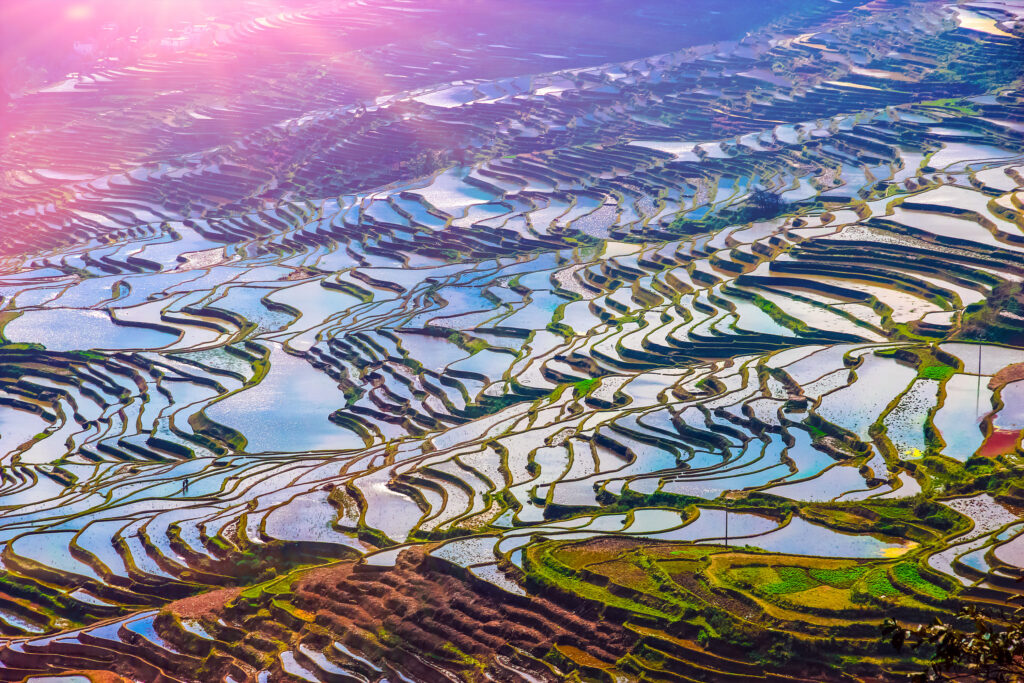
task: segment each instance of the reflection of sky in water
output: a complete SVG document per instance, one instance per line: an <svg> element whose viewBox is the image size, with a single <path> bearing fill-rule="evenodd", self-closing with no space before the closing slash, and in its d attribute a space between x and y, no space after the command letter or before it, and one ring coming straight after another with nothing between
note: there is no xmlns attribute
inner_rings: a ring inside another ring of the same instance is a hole
<svg viewBox="0 0 1024 683"><path fill-rule="evenodd" d="M335 382L300 358L288 355L275 346L271 356L269 373L260 384L240 392L209 407L206 412L211 419L229 426L243 433L249 441L247 447L249 452L324 450L355 448L363 445L362 440L353 433L329 421L330 413L345 405L345 398Z"/></svg>
<svg viewBox="0 0 1024 683"><path fill-rule="evenodd" d="M778 530L760 537L744 541L748 544L769 551L825 557L851 557L855 558L892 557L905 553L916 545L910 542L900 543L887 542L866 534L854 535L841 533L806 521L798 517L793 517L789 524ZM730 519L730 533L732 528L732 523Z"/></svg>
<svg viewBox="0 0 1024 683"><path fill-rule="evenodd" d="M932 420L946 444L943 454L961 461L968 459L978 448L983 440L983 436L978 426L980 417L991 409L991 391L987 387L987 378L982 378L980 382L977 376L958 374L950 378L945 384L946 396L943 405Z"/></svg>
<svg viewBox="0 0 1024 683"><path fill-rule="evenodd" d="M413 191L422 197L432 206L450 215L457 217L464 216L469 206L489 202L495 198L492 194L474 186L464 183L463 179L468 173L470 169L466 167L457 167L444 172L438 175L432 184L424 188Z"/></svg>
<svg viewBox="0 0 1024 683"><path fill-rule="evenodd" d="M1017 430L1024 429L1024 381L1018 381L1006 385L1001 392L1001 398L1004 405L993 422L997 428L1008 430Z"/></svg>
<svg viewBox="0 0 1024 683"><path fill-rule="evenodd" d="M178 336L147 328L114 325L105 311L87 310L48 309L27 311L4 327L4 335L12 342L29 342L42 343L48 350L61 351L96 349L152 349L164 347L176 341Z"/></svg>

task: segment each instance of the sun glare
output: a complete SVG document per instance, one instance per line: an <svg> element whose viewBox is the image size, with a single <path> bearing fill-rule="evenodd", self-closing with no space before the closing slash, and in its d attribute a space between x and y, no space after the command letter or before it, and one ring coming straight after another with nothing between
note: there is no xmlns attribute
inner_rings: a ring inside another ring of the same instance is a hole
<svg viewBox="0 0 1024 683"><path fill-rule="evenodd" d="M68 7L65 11L65 18L70 21L85 21L91 19L95 13L93 7L87 4L76 4Z"/></svg>

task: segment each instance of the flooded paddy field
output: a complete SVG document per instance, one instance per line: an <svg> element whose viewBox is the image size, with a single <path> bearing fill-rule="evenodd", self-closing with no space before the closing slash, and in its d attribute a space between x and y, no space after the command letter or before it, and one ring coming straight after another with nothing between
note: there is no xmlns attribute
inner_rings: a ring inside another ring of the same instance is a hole
<svg viewBox="0 0 1024 683"><path fill-rule="evenodd" d="M514 26L501 44L492 25L506 14L480 11L475 38L445 25L446 3L323 3L234 23L210 54L185 52L107 70L13 98L0 204L0 681L347 681L889 680L908 663L876 638L885 616L921 624L966 604L987 604L1020 592L1024 495L1024 102L1020 58L1024 19L1019 3L788 2L744 19L695 3L690 19L662 4L618 10L648 45L587 40L604 15L559 37ZM286 35L309 41L310 63L331 66L322 89L267 57L252 62L247 96L220 98L212 80L165 101L151 93L181 82L199 60L231 60L245 44L272 45ZM392 37L417 18L433 39L405 48ZM352 73L315 33L350 40ZM66 131L91 131L108 146L76 148Z"/></svg>

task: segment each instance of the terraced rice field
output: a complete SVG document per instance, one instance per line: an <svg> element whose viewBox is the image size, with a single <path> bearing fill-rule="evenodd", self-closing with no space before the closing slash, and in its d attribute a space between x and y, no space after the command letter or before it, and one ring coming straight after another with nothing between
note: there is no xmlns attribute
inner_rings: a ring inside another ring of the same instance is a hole
<svg viewBox="0 0 1024 683"><path fill-rule="evenodd" d="M1012 0L959 4L897 0L791 4L741 38L640 57L572 54L501 60L469 57L434 44L439 60L428 71L375 32L423 9L414 2L328 4L236 25L218 50L110 70L14 100L0 207L0 681L54 680L235 681L696 681L888 680L911 665L879 641L877 626L886 615L919 624L965 603L994 604L1022 591L1024 486L1024 92L1020 83L1024 6ZM271 59L248 75L270 93L220 103L201 86L164 103L149 94L156 83L181 82L201 60L227 60L247 43L310 27L346 38L366 66L315 99ZM782 198L777 211L757 215L750 198L758 187Z"/></svg>

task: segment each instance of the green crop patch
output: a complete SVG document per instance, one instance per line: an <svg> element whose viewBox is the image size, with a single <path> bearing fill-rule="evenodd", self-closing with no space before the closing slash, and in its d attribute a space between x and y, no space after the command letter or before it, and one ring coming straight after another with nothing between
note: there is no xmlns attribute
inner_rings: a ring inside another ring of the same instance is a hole
<svg viewBox="0 0 1024 683"><path fill-rule="evenodd" d="M780 580L757 587L759 591L768 595L778 595L803 591L816 587L820 583L809 575L808 571L800 567L776 567L774 571Z"/></svg>
<svg viewBox="0 0 1024 683"><path fill-rule="evenodd" d="M840 588L844 589L852 587L860 577L861 577L871 568L866 565L854 565L854 566L832 569L812 568L808 570L808 574L812 579L835 588Z"/></svg>
<svg viewBox="0 0 1024 683"><path fill-rule="evenodd" d="M902 562L892 567L892 576L902 585L906 585L916 592L921 593L935 599L942 600L946 599L949 595L947 591L922 577L917 566L912 563Z"/></svg>

